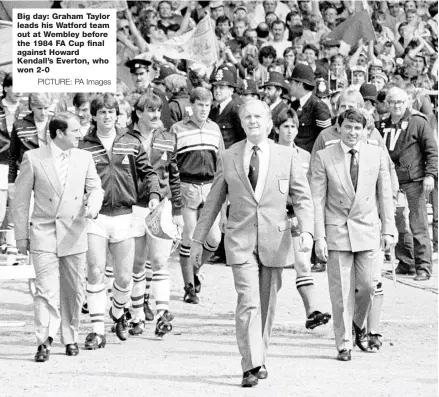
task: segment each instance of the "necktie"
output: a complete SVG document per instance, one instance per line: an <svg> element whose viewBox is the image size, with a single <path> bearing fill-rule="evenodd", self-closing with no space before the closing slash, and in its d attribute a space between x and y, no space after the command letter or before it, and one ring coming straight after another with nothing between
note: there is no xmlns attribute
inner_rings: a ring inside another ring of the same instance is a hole
<svg viewBox="0 0 439 397"><path fill-rule="evenodd" d="M60 161L59 176L62 188L63 187L64 187L66 181L68 168L68 162L69 164L68 158L68 154L67 152L63 152L60 157Z"/></svg>
<svg viewBox="0 0 439 397"><path fill-rule="evenodd" d="M257 153L258 150L260 150L258 146L253 146L252 150L253 150L249 165L249 170L248 177L253 190L255 190L257 184L259 172L259 157Z"/></svg>
<svg viewBox="0 0 439 397"><path fill-rule="evenodd" d="M357 151L354 149L348 150L351 155L350 168L350 172L351 178L355 191L357 190L358 176L358 162L356 156Z"/></svg>

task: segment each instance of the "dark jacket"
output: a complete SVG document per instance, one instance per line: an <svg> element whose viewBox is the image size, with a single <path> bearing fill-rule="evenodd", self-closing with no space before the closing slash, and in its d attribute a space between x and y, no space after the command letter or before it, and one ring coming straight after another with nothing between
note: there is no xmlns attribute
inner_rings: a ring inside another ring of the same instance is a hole
<svg viewBox="0 0 439 397"><path fill-rule="evenodd" d="M240 141L246 138L246 135L241 125L241 122L238 114L239 110L240 104L233 99L226 105L223 111L219 115L219 106L218 104L212 107L211 112L210 110L209 118L219 126L223 138L225 149L227 149L235 143Z"/></svg>
<svg viewBox="0 0 439 397"><path fill-rule="evenodd" d="M326 104L319 99L315 94L312 94L303 107L296 110L299 121L298 133L295 139L295 142L297 146L311 153L315 141L322 130L331 126L331 117L330 112Z"/></svg>
<svg viewBox="0 0 439 397"><path fill-rule="evenodd" d="M38 132L33 113L25 115L23 119L18 119L14 124L10 139L9 158L9 170L8 183L14 183L17 176L18 170L22 160L23 154L28 150L39 148ZM48 128L49 123L49 119L46 128L46 144L50 143L50 136Z"/></svg>
<svg viewBox="0 0 439 397"><path fill-rule="evenodd" d="M192 114L191 102L190 104L189 96L186 92L181 94L173 95L170 100L169 103L170 114L172 125L179 121L183 120L186 117Z"/></svg>
<svg viewBox="0 0 439 397"><path fill-rule="evenodd" d="M141 197L147 197L149 201L154 198L161 199L157 175L150 163L147 155L141 143L137 138L123 130L116 129L116 137L114 141L110 157L96 134L95 127L84 139L80 144L80 148L91 152L99 176L105 193L102 207L100 213L109 216L114 216L132 213L132 206L137 204ZM139 185L139 179L142 183L142 186Z"/></svg>
<svg viewBox="0 0 439 397"><path fill-rule="evenodd" d="M10 136L7 129L6 113L2 105L0 99L0 164L5 164L6 166L9 162Z"/></svg>
<svg viewBox="0 0 439 397"><path fill-rule="evenodd" d="M430 175L437 179L438 165L438 151L436 142L434 138L432 130L425 115L418 113L415 114L407 109L404 115L398 123L393 123L390 117L382 121L377 123L377 127L383 137L389 152L391 159L395 165L395 169L398 177L399 184L422 180L424 177ZM396 137L400 134L393 149L391 145L392 136Z"/></svg>
<svg viewBox="0 0 439 397"><path fill-rule="evenodd" d="M151 147L149 151L149 161L157 174L161 198L168 197L172 203L172 211L173 215L181 215L182 201L180 189L180 180L179 171L177 165L177 152L176 135L167 131L166 129L160 128L153 132L153 136L150 143ZM128 128L131 134L137 138L143 143L143 138L135 126L131 124ZM147 203L146 197L141 197L138 205L146 207Z"/></svg>

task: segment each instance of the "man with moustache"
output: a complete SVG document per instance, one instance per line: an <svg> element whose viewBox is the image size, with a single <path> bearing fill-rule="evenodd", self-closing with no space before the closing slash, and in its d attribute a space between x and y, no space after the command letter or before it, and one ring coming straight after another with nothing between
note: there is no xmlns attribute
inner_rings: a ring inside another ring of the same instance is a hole
<svg viewBox="0 0 439 397"><path fill-rule="evenodd" d="M35 326L38 348L35 358L36 363L49 360L51 345L61 322L61 339L66 348L66 356L76 356L79 352L77 341L78 337L80 312L83 299L84 272L87 247L87 217L93 218L97 216L102 204L103 193L100 180L90 153L76 149L80 138L80 124L78 118L70 112L57 113L49 123L51 143L24 153L19 175L16 181L16 195L12 205L12 212L18 249L23 255L29 251L36 275L35 282L36 292L34 298ZM32 193L34 193L34 205L31 206ZM60 301L60 312L58 308L58 297Z"/></svg>
<svg viewBox="0 0 439 397"><path fill-rule="evenodd" d="M203 245L216 218L227 198L230 203L230 210L225 229L225 246L227 261L231 266L238 298L236 312L236 336L242 359L241 363L243 372L242 387L252 387L257 385L259 379L266 379L268 375L265 365L268 346L274 319L277 293L281 287L282 268L286 266L292 242L291 235L291 223L286 214L287 199L290 198L299 224L299 243L301 251L308 252L312 249L313 211L310 189L298 158L292 149L275 144L267 138L272 128L271 112L266 103L256 100L249 100L242 105L239 114L247 139L234 145L219 156L218 167L212 187L198 221L192 240L191 259L194 266L198 267L202 262Z"/></svg>
<svg viewBox="0 0 439 397"><path fill-rule="evenodd" d="M90 99L86 93L76 93L73 98L72 102L74 107L74 112L79 118L81 126L80 131L83 138L88 133L92 126L91 122L90 105Z"/></svg>
<svg viewBox="0 0 439 397"><path fill-rule="evenodd" d="M150 210L154 209L159 203L161 197L156 173L149 162L147 154L138 138L116 127L116 122L119 111L118 102L113 95L106 93L93 99L90 110L93 121L93 129L84 139L80 147L92 154L105 193L102 207L97 218L89 221L88 236L89 249L87 253L88 274L87 293L88 307L92 323L92 331L85 339L85 349L90 350L105 347L106 342L104 326L104 314L107 300L105 288L104 275L108 251L112 259L114 271L113 296L110 316L116 324L115 331L118 338L124 341L128 335L128 326L124 309L131 296L134 255L134 243L132 223L132 207L139 202L140 197L144 197Z"/></svg>

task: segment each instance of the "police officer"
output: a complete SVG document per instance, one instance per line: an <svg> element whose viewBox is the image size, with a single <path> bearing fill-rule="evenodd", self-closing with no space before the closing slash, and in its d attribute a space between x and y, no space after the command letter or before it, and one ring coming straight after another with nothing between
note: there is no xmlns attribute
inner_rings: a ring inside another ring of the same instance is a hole
<svg viewBox="0 0 439 397"><path fill-rule="evenodd" d="M169 129L172 124L168 102L164 93L157 88L152 88L151 81L156 77L156 73L150 61L143 59L134 59L125 63L125 66L129 68L134 86L135 88L133 92L141 95L146 94L150 95L154 94L160 97L163 104L161 115L161 120L165 128Z"/></svg>
<svg viewBox="0 0 439 397"><path fill-rule="evenodd" d="M296 145L305 150L311 153L315 140L322 130L331 126L331 115L328 106L317 97L313 92L315 85L315 80L313 71L308 65L302 64L297 64L293 71L291 78L291 93L296 99L291 105L296 112L299 120L299 131L295 140Z"/></svg>

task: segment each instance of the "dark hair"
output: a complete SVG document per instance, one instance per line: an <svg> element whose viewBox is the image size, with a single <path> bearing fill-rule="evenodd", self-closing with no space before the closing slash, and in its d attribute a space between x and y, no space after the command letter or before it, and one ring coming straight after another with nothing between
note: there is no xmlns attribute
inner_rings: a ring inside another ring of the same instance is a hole
<svg viewBox="0 0 439 397"><path fill-rule="evenodd" d="M73 101L72 101L75 108L79 108L80 106L89 102L90 101L88 95L85 93L76 93L73 98Z"/></svg>
<svg viewBox="0 0 439 397"><path fill-rule="evenodd" d="M275 49L273 46L269 45L261 48L258 55L259 62L262 63L263 57L267 57L271 56L273 59L273 60L277 58L277 54Z"/></svg>
<svg viewBox="0 0 439 397"><path fill-rule="evenodd" d="M382 90L378 92L377 97L377 101L380 102L384 102L386 98L387 92L386 90Z"/></svg>
<svg viewBox="0 0 439 397"><path fill-rule="evenodd" d="M284 50L283 55L284 58L288 53L293 52L294 54L294 48L292 47L288 47Z"/></svg>
<svg viewBox="0 0 439 397"><path fill-rule="evenodd" d="M221 23L228 22L230 26L231 23L230 20L226 15L221 15L221 16L217 18L216 22L216 26L219 26L217 25Z"/></svg>
<svg viewBox="0 0 439 397"><path fill-rule="evenodd" d="M345 120L362 124L363 128L366 126L366 118L357 110L353 109L349 109L344 112L338 116L338 124L341 126Z"/></svg>
<svg viewBox="0 0 439 397"><path fill-rule="evenodd" d="M317 58L319 55L319 51L316 46L315 46L312 44L306 44L303 49L303 54L305 51L305 50L309 49L313 51L314 51L314 52Z"/></svg>
<svg viewBox="0 0 439 397"><path fill-rule="evenodd" d="M113 95L109 93L107 93L99 95L92 100L90 107L90 113L92 116L96 116L97 112L98 111L104 108L112 109L116 109L116 114L119 115L119 105L117 100Z"/></svg>
<svg viewBox="0 0 439 397"><path fill-rule="evenodd" d="M203 87L197 87L191 92L190 97L190 102L194 104L196 100L207 101L213 101L213 97L211 91Z"/></svg>
<svg viewBox="0 0 439 397"><path fill-rule="evenodd" d="M269 28L267 23L265 22L261 22L256 28L257 36L260 38L267 38L269 35Z"/></svg>
<svg viewBox="0 0 439 397"><path fill-rule="evenodd" d="M290 11L286 16L286 22L290 21L291 17L296 16L301 16L301 13L297 11L293 10L294 11Z"/></svg>
<svg viewBox="0 0 439 397"><path fill-rule="evenodd" d="M163 105L162 101L160 97L154 94L144 94L139 97L134 106L134 110L132 112L131 118L134 123L138 123L139 119L137 112L138 111L143 113L146 109L157 110L155 109L161 110Z"/></svg>
<svg viewBox="0 0 439 397"><path fill-rule="evenodd" d="M6 97L6 93L4 89L6 87L11 87L13 84L12 77L12 73L6 73L4 77L3 84L2 82L3 90L2 97L0 98L4 98Z"/></svg>
<svg viewBox="0 0 439 397"><path fill-rule="evenodd" d="M74 114L70 112L62 112L54 115L51 119L49 123L49 127L50 137L52 140L56 138L57 134L57 131L60 130L64 133L67 130L68 126L68 120L73 119L77 119L79 122L79 118Z"/></svg>
<svg viewBox="0 0 439 397"><path fill-rule="evenodd" d="M282 25L285 30L285 24L282 20L278 19L276 19L276 20L272 22L270 29L273 29L274 25L277 25L282 24Z"/></svg>
<svg viewBox="0 0 439 397"><path fill-rule="evenodd" d="M292 109L288 107L289 108L284 108L277 116L274 120L274 125L277 129L278 128L289 119L292 119L296 127L297 127L299 126L299 122L298 117L295 111Z"/></svg>

